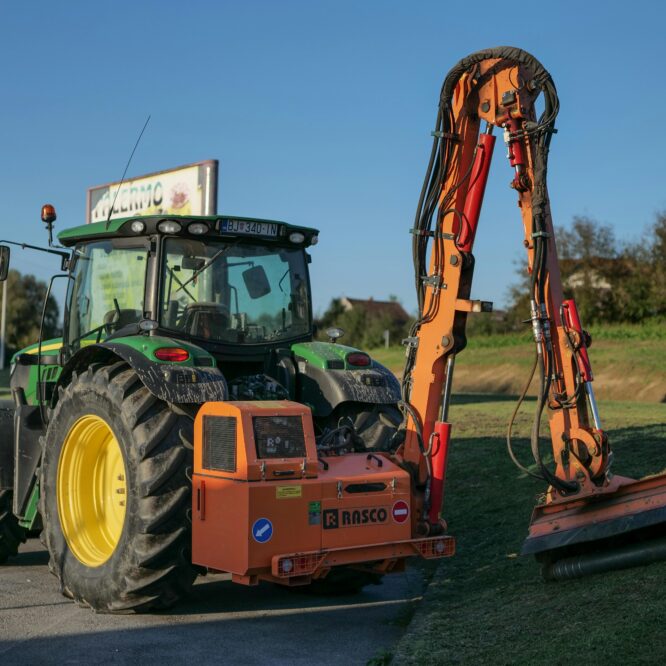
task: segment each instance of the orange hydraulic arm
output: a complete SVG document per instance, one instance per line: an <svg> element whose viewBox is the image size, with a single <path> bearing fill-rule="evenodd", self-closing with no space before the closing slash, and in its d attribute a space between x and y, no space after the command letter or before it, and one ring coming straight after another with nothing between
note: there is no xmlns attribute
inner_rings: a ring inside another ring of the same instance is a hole
<svg viewBox="0 0 666 666"><path fill-rule="evenodd" d="M406 437L399 455L414 471L417 487L423 489L412 515L416 532L440 531L442 524L439 520L450 431L448 411L455 356L466 346L465 329L467 313L492 309L491 303L470 300L474 261L472 251L495 140L494 128L502 130L514 176L510 185L517 192L531 283L531 318L536 350L535 359L539 389L531 441L537 471L525 470L544 479L549 485L549 498L584 497L608 482L609 444L602 430L591 385L592 375L575 304L563 298L546 183L548 149L559 105L552 77L534 57L516 48L501 47L475 53L461 61L447 76L442 89L433 149L412 233L416 283L420 315L408 339L407 360L403 380ZM548 414L554 463L551 467L542 461L539 429L543 412ZM537 120L535 103L540 94L544 96L544 111Z"/></svg>

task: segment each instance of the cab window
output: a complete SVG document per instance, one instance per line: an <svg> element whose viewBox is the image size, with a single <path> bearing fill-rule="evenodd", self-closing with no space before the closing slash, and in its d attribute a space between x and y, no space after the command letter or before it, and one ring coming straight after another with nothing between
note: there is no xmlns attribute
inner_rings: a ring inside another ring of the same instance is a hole
<svg viewBox="0 0 666 666"><path fill-rule="evenodd" d="M73 279L70 283L69 301L68 343L76 349L86 344L105 338L126 325L140 321L144 310L144 290L148 249L145 245L132 247L122 246L118 241L108 240L77 246L74 255Z"/></svg>
<svg viewBox="0 0 666 666"><path fill-rule="evenodd" d="M170 238L165 241L163 254L162 297L160 323L162 327L180 332L196 338L229 343L258 343L287 339L310 333L310 310L304 250L235 242L217 242Z"/></svg>

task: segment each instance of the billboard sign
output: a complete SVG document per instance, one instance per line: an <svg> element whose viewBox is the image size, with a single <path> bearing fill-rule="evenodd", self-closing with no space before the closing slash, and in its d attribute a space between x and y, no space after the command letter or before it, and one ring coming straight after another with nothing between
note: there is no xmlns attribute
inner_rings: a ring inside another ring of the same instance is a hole
<svg viewBox="0 0 666 666"><path fill-rule="evenodd" d="M144 175L121 183L117 182L89 188L87 192L86 222L98 222L116 218L149 215L215 215L217 211L217 176L218 164L217 160L208 160L171 169ZM109 218L110 209L113 204L113 210Z"/></svg>

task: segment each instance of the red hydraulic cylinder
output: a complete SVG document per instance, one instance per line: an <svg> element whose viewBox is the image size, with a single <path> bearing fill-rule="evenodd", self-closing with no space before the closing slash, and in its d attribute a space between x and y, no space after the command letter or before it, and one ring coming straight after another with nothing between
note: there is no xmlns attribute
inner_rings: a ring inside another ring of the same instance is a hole
<svg viewBox="0 0 666 666"><path fill-rule="evenodd" d="M434 425L433 438L433 449L430 455L431 461L432 473L430 491L430 505L428 518L431 524L436 524L439 519L439 515L441 511L444 493L447 460L450 440L451 424L447 422L436 421Z"/></svg>
<svg viewBox="0 0 666 666"><path fill-rule="evenodd" d="M525 168L526 164L525 154L523 145L519 139L510 139L508 144L510 165L515 168ZM515 133L520 131L521 127L521 123L516 119L511 118L506 123L505 128L510 133Z"/></svg>
<svg viewBox="0 0 666 666"><path fill-rule="evenodd" d="M585 382L589 382L593 381L593 376L585 339L577 307L573 299L562 301L562 311L565 327L571 331L575 331L578 336L580 346L576 358L580 373Z"/></svg>
<svg viewBox="0 0 666 666"><path fill-rule="evenodd" d="M495 137L488 133L481 133L479 137L470 175L469 186L464 203L462 226L460 230L457 244L459 249L465 252L471 252L478 224L495 142Z"/></svg>

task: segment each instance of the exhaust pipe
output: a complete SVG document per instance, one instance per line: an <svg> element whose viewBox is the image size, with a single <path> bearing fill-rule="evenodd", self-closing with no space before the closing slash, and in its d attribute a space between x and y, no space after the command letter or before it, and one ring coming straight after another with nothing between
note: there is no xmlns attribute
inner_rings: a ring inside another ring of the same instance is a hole
<svg viewBox="0 0 666 666"><path fill-rule="evenodd" d="M655 540L642 542L624 546L606 552L590 553L561 559L545 566L543 570L543 578L554 581L572 579L603 572L628 568L654 563L666 559L666 537Z"/></svg>

